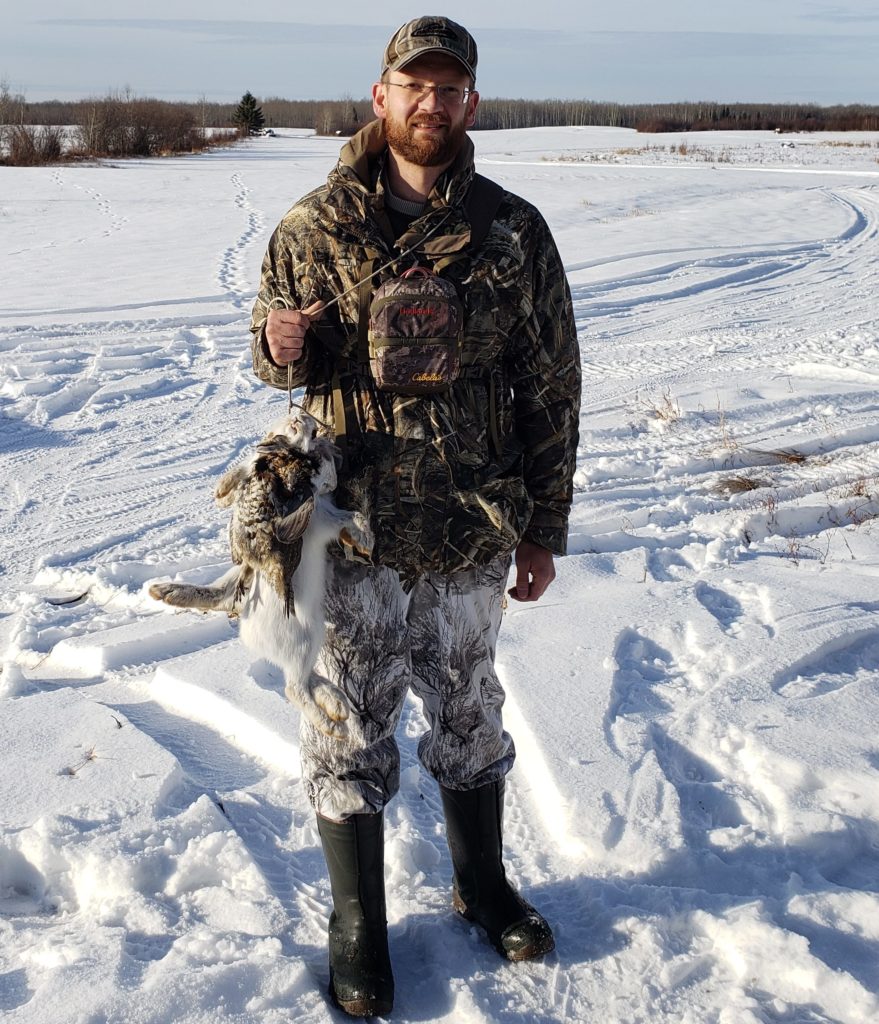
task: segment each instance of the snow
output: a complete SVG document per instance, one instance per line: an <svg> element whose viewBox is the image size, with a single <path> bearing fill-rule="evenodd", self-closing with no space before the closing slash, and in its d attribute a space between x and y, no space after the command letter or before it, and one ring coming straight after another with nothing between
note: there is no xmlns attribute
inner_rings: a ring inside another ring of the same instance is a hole
<svg viewBox="0 0 879 1024"><path fill-rule="evenodd" d="M479 169L536 203L551 222L569 275L583 352L584 401L569 554L541 603L507 608L497 656L519 760L509 780L506 825L509 873L554 924L559 948L543 964L507 965L449 906L450 867L437 791L416 760L421 710L410 700L400 726L402 789L388 811L387 873L391 946L399 990L393 1020L747 1024L770 1021L863 1024L879 1019L879 321L879 135L639 134L621 129L575 128L475 133ZM323 179L339 143L291 130L198 157L3 171L0 242L4 286L0 318L0 565L0 1009L11 1024L332 1021L342 1016L328 1004L325 938L330 892L298 765L296 719L276 670L244 651L227 619L169 610L147 597L148 580L216 578L226 558L226 516L210 498L217 476L258 438L286 401L251 376L246 322L268 233L292 201Z"/></svg>

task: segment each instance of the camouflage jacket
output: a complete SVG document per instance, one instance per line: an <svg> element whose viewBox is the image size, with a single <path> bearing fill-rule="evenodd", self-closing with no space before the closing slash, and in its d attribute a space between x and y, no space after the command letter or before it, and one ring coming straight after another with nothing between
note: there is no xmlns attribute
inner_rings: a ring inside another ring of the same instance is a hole
<svg viewBox="0 0 879 1024"><path fill-rule="evenodd" d="M468 138L456 162L440 176L423 212L397 240L384 209L381 173L386 149L381 122L373 122L347 143L326 184L307 195L288 212L270 239L252 319L254 370L263 381L285 389L289 372L271 361L263 332L269 308L303 308L319 299L327 302L358 283L365 261L375 258L377 267L421 240L444 217L443 226L411 255L373 280L371 288L415 264L432 265L459 287L465 318L461 376L446 393L413 397L377 391L358 341L359 299L356 287L308 331L302 357L293 366L293 386L305 388L307 406L320 418L330 420L344 407L346 457L336 497L340 504L361 508L370 516L376 539L372 559L413 577L428 569L446 573L488 562L525 539L564 555L578 435L580 364L570 294L556 247L540 212L519 197L505 191L489 233L475 254L468 251L471 230L463 208L474 173L472 144Z"/></svg>

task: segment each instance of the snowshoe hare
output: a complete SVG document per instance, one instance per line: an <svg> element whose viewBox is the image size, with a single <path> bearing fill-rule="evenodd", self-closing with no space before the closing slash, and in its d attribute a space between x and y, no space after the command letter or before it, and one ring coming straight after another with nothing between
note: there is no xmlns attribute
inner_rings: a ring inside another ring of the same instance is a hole
<svg viewBox="0 0 879 1024"><path fill-rule="evenodd" d="M348 735L349 704L343 691L315 673L314 668L324 637L324 599L328 542L336 540L365 554L372 548L372 534L362 513L339 510L329 496L336 485L336 446L326 437L317 435L317 422L306 414L286 416L273 425L249 460L225 472L214 493L221 508L231 506L230 542L233 567L213 584L204 586L160 581L148 587L151 597L177 607L224 611L240 618L240 638L250 650L283 669L286 694L316 728L332 737L342 739Z"/></svg>

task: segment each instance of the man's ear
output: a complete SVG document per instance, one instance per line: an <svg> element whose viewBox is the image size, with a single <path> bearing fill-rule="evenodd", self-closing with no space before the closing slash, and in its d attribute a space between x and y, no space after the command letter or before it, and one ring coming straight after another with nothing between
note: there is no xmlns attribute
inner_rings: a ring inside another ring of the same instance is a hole
<svg viewBox="0 0 879 1024"><path fill-rule="evenodd" d="M381 119L385 119L387 115L387 89L385 84L381 82L376 82L372 88L372 100L373 110L376 116Z"/></svg>
<svg viewBox="0 0 879 1024"><path fill-rule="evenodd" d="M465 126L468 128L472 127L475 122L476 116L476 111L479 101L479 92L473 91L468 98L468 108L465 121Z"/></svg>

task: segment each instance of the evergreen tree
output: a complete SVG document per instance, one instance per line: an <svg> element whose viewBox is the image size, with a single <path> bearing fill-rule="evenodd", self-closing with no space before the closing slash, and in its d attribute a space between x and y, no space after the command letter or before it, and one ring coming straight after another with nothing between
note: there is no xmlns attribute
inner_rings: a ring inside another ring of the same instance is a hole
<svg viewBox="0 0 879 1024"><path fill-rule="evenodd" d="M242 135L253 133L262 128L266 122L261 109L258 105L255 97L249 91L244 94L233 115L233 123L237 125Z"/></svg>

